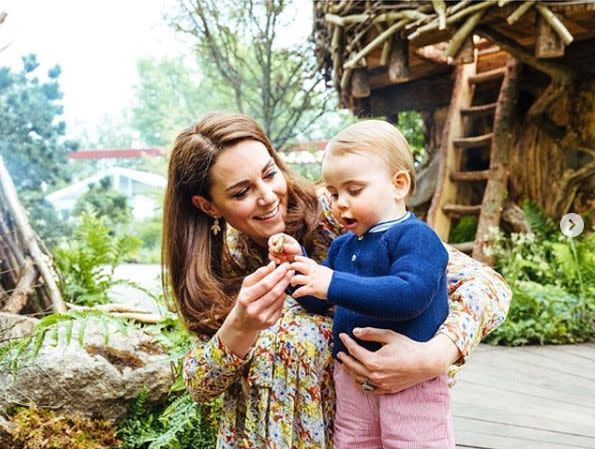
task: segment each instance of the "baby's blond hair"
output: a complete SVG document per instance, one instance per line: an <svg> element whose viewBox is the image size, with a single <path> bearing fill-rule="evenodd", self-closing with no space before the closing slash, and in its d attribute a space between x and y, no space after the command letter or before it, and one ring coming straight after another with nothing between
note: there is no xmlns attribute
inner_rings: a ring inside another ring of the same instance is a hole
<svg viewBox="0 0 595 449"><path fill-rule="evenodd" d="M380 120L364 120L351 125L337 134L327 145L325 153L339 155L348 153L369 154L377 155L384 159L389 169L393 174L400 170L405 170L410 174L411 184L408 197L414 193L415 187L415 172L412 154L408 142L402 134L395 126Z"/></svg>

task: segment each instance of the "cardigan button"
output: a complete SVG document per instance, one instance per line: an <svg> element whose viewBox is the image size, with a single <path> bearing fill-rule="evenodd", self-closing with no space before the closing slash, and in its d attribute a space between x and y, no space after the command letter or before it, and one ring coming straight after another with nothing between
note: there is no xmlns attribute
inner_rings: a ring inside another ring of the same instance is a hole
<svg viewBox="0 0 595 449"><path fill-rule="evenodd" d="M359 235L357 239L360 241L363 240L364 236L363 235L360 235L360 237Z"/></svg>
<svg viewBox="0 0 595 449"><path fill-rule="evenodd" d="M355 261L357 257L355 254L354 254L351 259L353 261Z"/></svg>

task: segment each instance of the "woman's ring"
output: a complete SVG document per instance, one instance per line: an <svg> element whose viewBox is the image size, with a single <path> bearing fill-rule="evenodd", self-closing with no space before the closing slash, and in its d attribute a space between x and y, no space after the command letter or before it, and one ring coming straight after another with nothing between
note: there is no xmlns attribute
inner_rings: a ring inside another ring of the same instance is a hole
<svg viewBox="0 0 595 449"><path fill-rule="evenodd" d="M362 389L367 392L371 392L374 390L374 386L371 384L370 383L368 378L366 377L364 377L364 381L362 385Z"/></svg>

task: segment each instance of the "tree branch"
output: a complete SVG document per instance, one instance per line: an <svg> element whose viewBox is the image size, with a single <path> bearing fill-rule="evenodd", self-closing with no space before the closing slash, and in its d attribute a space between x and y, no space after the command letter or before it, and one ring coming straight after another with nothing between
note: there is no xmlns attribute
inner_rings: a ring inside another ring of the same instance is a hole
<svg viewBox="0 0 595 449"><path fill-rule="evenodd" d="M576 171L567 170L560 181L560 185L558 187L556 198L554 202L553 209L559 217L567 213L571 205L582 182L591 177L595 176L595 161L593 161Z"/></svg>

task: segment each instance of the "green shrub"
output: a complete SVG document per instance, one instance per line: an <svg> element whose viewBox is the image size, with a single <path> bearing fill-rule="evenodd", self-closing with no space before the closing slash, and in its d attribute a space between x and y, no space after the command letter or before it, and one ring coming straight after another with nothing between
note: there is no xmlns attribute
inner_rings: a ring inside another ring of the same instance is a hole
<svg viewBox="0 0 595 449"><path fill-rule="evenodd" d="M505 236L499 231L494 232L495 244L491 250L496 259L496 267L503 275L514 291L507 320L486 338L487 342L507 345L542 344L548 343L557 344L589 341L595 339L595 232L585 233L573 239L556 232L554 225L540 209L530 204L524 204L525 213L531 228L531 233Z"/></svg>
<svg viewBox="0 0 595 449"><path fill-rule="evenodd" d="M54 255L61 280L62 289L65 300L80 305L90 305L108 302L107 291L116 283L113 279L114 270L124 259L128 257L138 248L140 241L136 238L126 234L113 237L104 217L98 217L90 209L81 213L80 222L74 231L74 238L68 241L64 241L55 248Z"/></svg>
<svg viewBox="0 0 595 449"><path fill-rule="evenodd" d="M172 386L170 396L166 404L152 408L146 404L146 393L141 393L131 406L125 420L119 425L117 435L124 442L118 449L211 449L215 447L217 432L217 419L220 409L220 401L217 399L208 404L197 404L185 390L182 378L182 362L184 354L190 349L193 343L191 336L182 325L179 319L166 319L148 329L166 350L170 356L176 380Z"/></svg>
<svg viewBox="0 0 595 449"><path fill-rule="evenodd" d="M155 217L140 222L134 223L132 229L136 237L140 239L141 243L141 247L150 248L160 247L161 243L162 231L162 217Z"/></svg>
<svg viewBox="0 0 595 449"><path fill-rule="evenodd" d="M294 163L296 164L289 164L290 167L297 173L309 180L313 182L317 182L322 179L321 164L319 163L300 164Z"/></svg>
<svg viewBox="0 0 595 449"><path fill-rule="evenodd" d="M451 229L448 241L450 243L462 243L474 240L476 233L478 221L477 217L473 216L465 216L458 219Z"/></svg>
<svg viewBox="0 0 595 449"><path fill-rule="evenodd" d="M99 217L106 217L109 229L115 229L130 222L132 218L132 213L128 203L127 197L112 187L110 178L106 177L95 184L90 185L87 190L78 200L75 206L73 213L76 217L81 214L91 206Z"/></svg>
<svg viewBox="0 0 595 449"><path fill-rule="evenodd" d="M407 140L416 162L422 163L426 160L427 156L425 149L426 144L425 140L423 117L418 111L405 111L399 113L397 127L402 133Z"/></svg>
<svg viewBox="0 0 595 449"><path fill-rule="evenodd" d="M495 344L502 344L514 346L529 344L556 344L575 343L588 341L595 337L595 309L593 301L588 302L578 296L572 294L560 287L550 284L543 285L530 281L516 281L511 284L513 291L513 298L507 319L504 324L487 337L486 341Z"/></svg>
<svg viewBox="0 0 595 449"><path fill-rule="evenodd" d="M127 416L118 428L117 435L123 442L117 449L214 449L216 442L216 428L213 424L213 414L209 406L196 403L187 393L173 395L171 401L168 405L159 407L151 407L146 404L147 397L145 393L141 393L131 406Z"/></svg>
<svg viewBox="0 0 595 449"><path fill-rule="evenodd" d="M162 219L160 215L140 222L133 223L129 228L131 233L141 240L141 245L136 254L135 260L140 263L159 263L161 256Z"/></svg>
<svg viewBox="0 0 595 449"><path fill-rule="evenodd" d="M532 281L542 284L550 284L562 287L572 293L584 296L595 288L595 233L586 233L574 239L566 237L561 234L546 238L533 233L521 234L513 233L507 237L498 231L493 234L495 244L490 253L496 257L496 267L509 282L520 281Z"/></svg>

